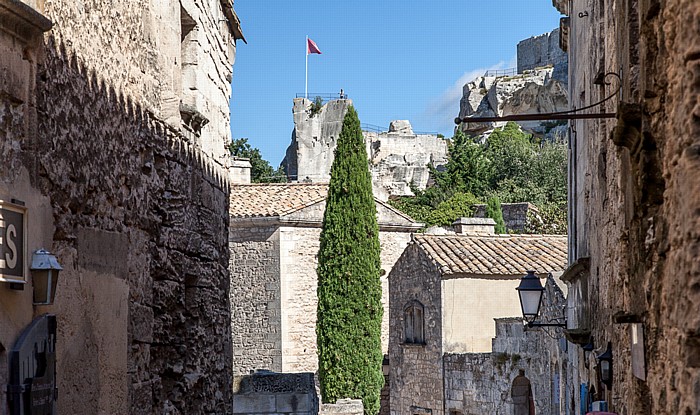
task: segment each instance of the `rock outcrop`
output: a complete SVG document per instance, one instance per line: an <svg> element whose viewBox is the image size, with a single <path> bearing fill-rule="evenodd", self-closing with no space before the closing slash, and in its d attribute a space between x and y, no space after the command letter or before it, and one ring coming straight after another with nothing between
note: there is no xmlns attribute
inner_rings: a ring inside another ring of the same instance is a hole
<svg viewBox="0 0 700 415"><path fill-rule="evenodd" d="M533 69L522 74L497 77L481 76L463 86L463 96L460 102L460 108L459 117L482 116L480 117L544 113L568 110L567 84L553 77L554 67ZM554 122L526 121L517 123L524 129L535 134L555 138L564 135L564 122ZM493 122L491 123L463 123L459 126L464 132L474 135L486 135L495 128L505 125L505 122Z"/></svg>
<svg viewBox="0 0 700 415"><path fill-rule="evenodd" d="M517 73L513 69L510 75L496 76L489 76L489 72L465 84L460 105L459 117L487 117L554 112L568 110L568 56L559 46L560 29L554 31L526 39L517 44ZM518 123L524 130L551 140L560 139L566 135L565 121L553 122L529 121ZM462 123L459 128L469 135L487 137L494 128L506 125L502 123ZM510 72L507 70L496 73Z"/></svg>
<svg viewBox="0 0 700 415"><path fill-rule="evenodd" d="M385 132L363 132L373 180L374 195L381 200L386 200L391 196L412 195L411 186L415 186L420 189L425 189L429 181L430 167L442 168L447 163L447 141L433 134L415 134L408 120L391 121L389 130ZM345 114L352 101L348 99L334 100L327 103L317 112L312 114L312 102L304 98L296 98L293 105L294 127L291 144L282 163L286 169L288 177L293 181L328 182L335 148Z"/></svg>

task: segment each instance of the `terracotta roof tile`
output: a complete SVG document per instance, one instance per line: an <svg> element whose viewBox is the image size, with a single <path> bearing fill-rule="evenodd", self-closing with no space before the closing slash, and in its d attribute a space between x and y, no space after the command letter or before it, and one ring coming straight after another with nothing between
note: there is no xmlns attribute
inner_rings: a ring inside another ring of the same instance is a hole
<svg viewBox="0 0 700 415"><path fill-rule="evenodd" d="M231 186L230 211L231 217L243 218L248 217L267 217L283 215L316 203L326 198L328 190L328 184L310 183L280 183L278 184L257 184L237 185Z"/></svg>
<svg viewBox="0 0 700 415"><path fill-rule="evenodd" d="M539 274L564 271L567 265L567 236L555 235L485 235L474 236L460 235L415 235L414 240L435 262L439 267L444 275L463 274L485 276L514 276L523 275L528 270L534 270Z"/></svg>

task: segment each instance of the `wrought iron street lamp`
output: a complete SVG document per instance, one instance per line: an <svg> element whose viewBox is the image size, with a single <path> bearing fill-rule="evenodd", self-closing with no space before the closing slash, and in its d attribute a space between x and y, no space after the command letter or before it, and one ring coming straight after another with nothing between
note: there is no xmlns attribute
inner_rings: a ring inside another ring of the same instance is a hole
<svg viewBox="0 0 700 415"><path fill-rule="evenodd" d="M43 249L39 249L33 253L31 267L32 279L34 291L33 292L33 303L36 305L48 305L53 304L58 280L58 275L62 268L54 255Z"/></svg>
<svg viewBox="0 0 700 415"><path fill-rule="evenodd" d="M518 292L522 311L524 319L527 323L528 327L565 327L567 323L541 323L535 322L538 316L543 296L545 289L542 285L539 278L535 275L535 271L527 271L527 273L521 280L519 285L516 289Z"/></svg>

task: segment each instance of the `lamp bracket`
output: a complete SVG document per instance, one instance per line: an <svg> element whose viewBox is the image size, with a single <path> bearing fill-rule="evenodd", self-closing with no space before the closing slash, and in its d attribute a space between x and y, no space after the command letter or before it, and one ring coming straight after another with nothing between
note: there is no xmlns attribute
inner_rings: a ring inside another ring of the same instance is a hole
<svg viewBox="0 0 700 415"><path fill-rule="evenodd" d="M535 327L566 327L567 323L566 322L562 323L544 323L532 322L528 322L526 326L530 328Z"/></svg>

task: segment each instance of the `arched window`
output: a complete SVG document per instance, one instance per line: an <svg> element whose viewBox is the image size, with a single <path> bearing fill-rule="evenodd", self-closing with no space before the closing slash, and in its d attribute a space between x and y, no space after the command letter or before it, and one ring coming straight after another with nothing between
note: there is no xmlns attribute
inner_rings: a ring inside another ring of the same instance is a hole
<svg viewBox="0 0 700 415"><path fill-rule="evenodd" d="M414 344L425 344L424 329L424 306L419 302L414 300L408 303L404 308L404 342Z"/></svg>

